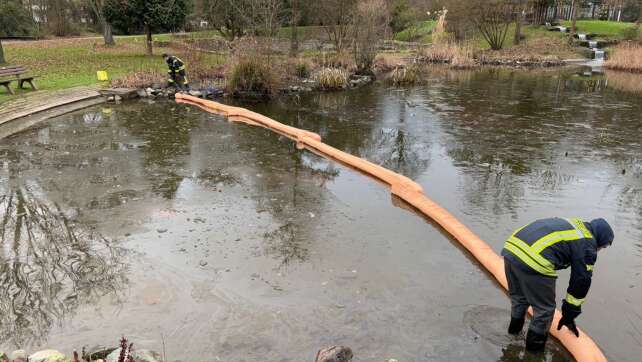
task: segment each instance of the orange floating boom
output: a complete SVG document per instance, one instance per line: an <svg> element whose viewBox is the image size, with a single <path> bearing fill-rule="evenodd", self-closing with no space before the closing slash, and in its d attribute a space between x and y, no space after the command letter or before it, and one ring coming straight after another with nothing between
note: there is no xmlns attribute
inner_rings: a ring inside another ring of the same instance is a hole
<svg viewBox="0 0 642 362"><path fill-rule="evenodd" d="M366 160L336 149L322 142L318 134L285 125L263 115L238 107L229 106L179 93L175 95L177 102L195 105L206 111L227 117L231 121L240 122L263 127L272 130L297 142L297 146L309 149L327 158L335 160L354 168L388 185L392 193L414 207L422 213L436 222L464 247L492 274L502 287L507 288L507 281L505 275L503 258L493 251L489 245L482 240L446 210L425 196L422 187L410 179ZM602 362L608 360L596 344L585 332L581 331L579 338L564 327L560 332L555 328L561 316L560 312L556 311L550 333L562 343L578 362Z"/></svg>

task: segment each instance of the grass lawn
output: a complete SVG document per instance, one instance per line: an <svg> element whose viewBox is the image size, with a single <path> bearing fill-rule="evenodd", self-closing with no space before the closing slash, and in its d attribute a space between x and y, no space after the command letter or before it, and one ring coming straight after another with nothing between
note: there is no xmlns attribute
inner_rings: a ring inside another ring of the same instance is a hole
<svg viewBox="0 0 642 362"><path fill-rule="evenodd" d="M100 70L107 71L111 80L126 74L142 71L166 71L166 66L160 54L164 52L172 52L172 49L160 48L154 48L154 56L150 57L145 55L145 44L143 36L116 37L117 45L112 48L104 47L101 39L60 39L43 41L20 42L3 44L6 58L8 65L23 65L29 69L32 74L41 76L36 81L36 85L43 90L53 90L79 86L100 85L95 73ZM210 54L203 54L203 61L209 64L220 64L221 56ZM0 92L0 102L11 98L3 88ZM31 91L29 90L17 90L16 98ZM171 39L166 35L154 36L155 40ZM16 90L16 82L11 84Z"/></svg>
<svg viewBox="0 0 642 362"><path fill-rule="evenodd" d="M398 41L415 41L428 43L432 43L432 37L431 35L432 31L436 25L436 21L430 20L420 22L402 31L395 34L394 39Z"/></svg>
<svg viewBox="0 0 642 362"><path fill-rule="evenodd" d="M563 33L549 31L543 26L535 26L527 25L521 27L522 40L518 46L514 46L515 25L510 23L503 48L497 55L503 55L511 57L537 58L538 57L558 57L562 59L575 58L582 57L581 53L581 49L573 46L568 43L568 35ZM479 35L472 43L473 48L477 50L490 51L490 45Z"/></svg>
<svg viewBox="0 0 642 362"><path fill-rule="evenodd" d="M577 27L579 33L592 33L611 38L622 38L624 29L635 27L634 23L608 21L592 20L577 20ZM571 21L564 21L563 26L571 27Z"/></svg>

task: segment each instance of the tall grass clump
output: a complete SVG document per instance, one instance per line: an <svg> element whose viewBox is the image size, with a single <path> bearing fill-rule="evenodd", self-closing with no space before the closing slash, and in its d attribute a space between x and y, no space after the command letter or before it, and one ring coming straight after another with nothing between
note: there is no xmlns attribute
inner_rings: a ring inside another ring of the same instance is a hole
<svg viewBox="0 0 642 362"><path fill-rule="evenodd" d="M260 59L254 58L241 60L232 66L227 80L229 89L235 92L245 92L260 93L265 95L269 95L273 93L277 86L277 78L274 72L269 65Z"/></svg>
<svg viewBox="0 0 642 362"><path fill-rule="evenodd" d="M617 70L633 72L642 72L642 46L638 44L624 44L615 48L613 53L605 64L606 68Z"/></svg>
<svg viewBox="0 0 642 362"><path fill-rule="evenodd" d="M421 70L419 66L415 64L408 67L398 67L393 70L388 77L388 81L394 85L397 86L411 85L419 82L421 78Z"/></svg>
<svg viewBox="0 0 642 362"><path fill-rule="evenodd" d="M238 95L250 93L265 96L269 96L273 94L279 86L280 78L276 65L271 56L271 50L260 43L252 39L248 40L238 44L234 50L231 60L231 65L227 73L227 86L230 91Z"/></svg>
<svg viewBox="0 0 642 362"><path fill-rule="evenodd" d="M317 84L320 89L325 90L337 90L347 88L349 81L349 73L345 69L339 68L323 68L314 73L313 79Z"/></svg>

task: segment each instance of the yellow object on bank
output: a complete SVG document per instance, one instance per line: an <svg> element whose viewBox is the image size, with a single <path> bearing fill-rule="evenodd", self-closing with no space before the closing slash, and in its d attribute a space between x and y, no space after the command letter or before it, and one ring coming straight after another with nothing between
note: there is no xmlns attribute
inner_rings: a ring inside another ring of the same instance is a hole
<svg viewBox="0 0 642 362"><path fill-rule="evenodd" d="M109 80L108 75L109 74L105 71L97 71L97 79L100 81L105 81Z"/></svg>

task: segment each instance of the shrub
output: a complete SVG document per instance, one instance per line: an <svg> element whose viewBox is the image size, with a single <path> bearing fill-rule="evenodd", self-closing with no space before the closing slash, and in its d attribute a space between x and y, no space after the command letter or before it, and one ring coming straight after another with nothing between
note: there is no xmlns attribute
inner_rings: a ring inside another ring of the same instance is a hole
<svg viewBox="0 0 642 362"><path fill-rule="evenodd" d="M408 28L412 25L415 20L416 16L415 12L407 0L398 0L392 7L389 25L393 32L397 33L403 30Z"/></svg>
<svg viewBox="0 0 642 362"><path fill-rule="evenodd" d="M362 0L357 7L357 12L353 32L352 52L359 72L364 73L371 73L373 63L377 54L379 44L385 36L387 27L387 15L385 11L387 5L384 0Z"/></svg>
<svg viewBox="0 0 642 362"><path fill-rule="evenodd" d="M347 71L341 68L324 68L314 73L313 78L317 83L319 88L323 90L336 90L343 89L347 87L349 82L349 75Z"/></svg>
<svg viewBox="0 0 642 362"><path fill-rule="evenodd" d="M37 27L31 15L27 9L18 2L10 2L4 1L0 3L0 37L13 37L32 36L37 34Z"/></svg>
<svg viewBox="0 0 642 362"><path fill-rule="evenodd" d="M307 78L310 76L313 66L311 62L307 60L303 59L297 59L293 65L293 70L295 75L300 78Z"/></svg>
<svg viewBox="0 0 642 362"><path fill-rule="evenodd" d="M229 73L228 80L228 87L235 92L253 92L265 94L269 94L273 93L277 86L277 76L268 63L264 62L261 58L248 58L240 61L233 65Z"/></svg>
<svg viewBox="0 0 642 362"><path fill-rule="evenodd" d="M265 42L255 38L246 37L235 42L232 53L229 59L231 66L227 73L227 85L230 91L237 93L259 93L263 95L270 95L278 88L282 74L278 73L279 68L274 64L269 42Z"/></svg>
<svg viewBox="0 0 642 362"><path fill-rule="evenodd" d="M392 84L398 86L407 85L411 85L416 83L420 80L421 76L421 72L420 67L416 65L413 65L408 67L398 67L393 70L390 75L388 79Z"/></svg>

